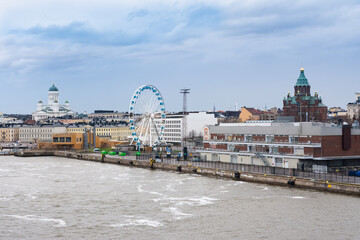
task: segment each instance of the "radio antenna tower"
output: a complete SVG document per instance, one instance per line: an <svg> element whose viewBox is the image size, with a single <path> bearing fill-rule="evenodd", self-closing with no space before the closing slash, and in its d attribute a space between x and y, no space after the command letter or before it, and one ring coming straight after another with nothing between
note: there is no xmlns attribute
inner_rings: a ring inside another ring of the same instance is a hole
<svg viewBox="0 0 360 240"><path fill-rule="evenodd" d="M183 134L182 143L182 147L185 148L186 146L187 128L187 120L186 116L187 110L187 94L191 93L190 92L190 89L185 88L180 90L180 93L183 94L183 113L182 130Z"/></svg>

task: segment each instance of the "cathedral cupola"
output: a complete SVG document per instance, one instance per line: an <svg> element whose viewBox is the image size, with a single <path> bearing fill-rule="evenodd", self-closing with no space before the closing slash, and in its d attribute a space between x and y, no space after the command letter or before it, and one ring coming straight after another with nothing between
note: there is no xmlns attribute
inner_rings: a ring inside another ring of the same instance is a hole
<svg viewBox="0 0 360 240"><path fill-rule="evenodd" d="M49 89L49 91L56 92L58 92L58 88L53 84Z"/></svg>
<svg viewBox="0 0 360 240"><path fill-rule="evenodd" d="M59 91L57 87L53 84L49 89L48 94L48 104L53 104L57 102L58 104L59 100Z"/></svg>
<svg viewBox="0 0 360 240"><path fill-rule="evenodd" d="M300 70L300 75L298 79L297 80L296 85L294 87L295 94L297 94L301 96L310 96L310 86L306 77L305 78L304 69L302 66Z"/></svg>

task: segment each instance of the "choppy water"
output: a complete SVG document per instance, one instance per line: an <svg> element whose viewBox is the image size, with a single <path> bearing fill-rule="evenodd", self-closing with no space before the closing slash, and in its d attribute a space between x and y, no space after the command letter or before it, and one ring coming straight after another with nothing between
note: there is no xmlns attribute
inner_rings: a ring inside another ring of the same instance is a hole
<svg viewBox="0 0 360 240"><path fill-rule="evenodd" d="M0 157L0 239L216 239L360 239L360 199L354 197L248 183L230 180L204 177L195 175L161 171L155 171L55 157L26 158Z"/></svg>

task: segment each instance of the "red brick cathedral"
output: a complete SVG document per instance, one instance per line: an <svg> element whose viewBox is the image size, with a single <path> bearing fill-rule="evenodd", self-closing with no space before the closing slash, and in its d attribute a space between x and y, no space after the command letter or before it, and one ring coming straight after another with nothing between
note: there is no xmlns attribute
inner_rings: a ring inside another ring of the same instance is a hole
<svg viewBox="0 0 360 240"><path fill-rule="evenodd" d="M324 105L321 98L315 90L315 96L311 96L310 90L311 86L310 86L306 77L305 76L303 67L300 70L300 75L294 88L294 95L290 97L290 92L288 92L287 97L284 97L283 102L284 105L283 110L283 116L293 116L296 122L307 122L312 121L327 122L327 106Z"/></svg>

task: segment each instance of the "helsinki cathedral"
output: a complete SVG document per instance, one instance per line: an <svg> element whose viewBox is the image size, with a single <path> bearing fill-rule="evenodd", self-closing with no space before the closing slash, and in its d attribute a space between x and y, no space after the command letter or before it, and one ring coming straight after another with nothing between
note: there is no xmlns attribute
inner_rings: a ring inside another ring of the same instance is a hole
<svg viewBox="0 0 360 240"><path fill-rule="evenodd" d="M53 118L60 117L67 115L73 116L77 114L70 109L70 105L68 101L67 102L66 100L64 105L59 104L59 91L57 87L53 84L49 89L48 94L48 104L42 104L44 103L40 100L37 105L37 109L32 115L32 119L36 121L43 119Z"/></svg>

